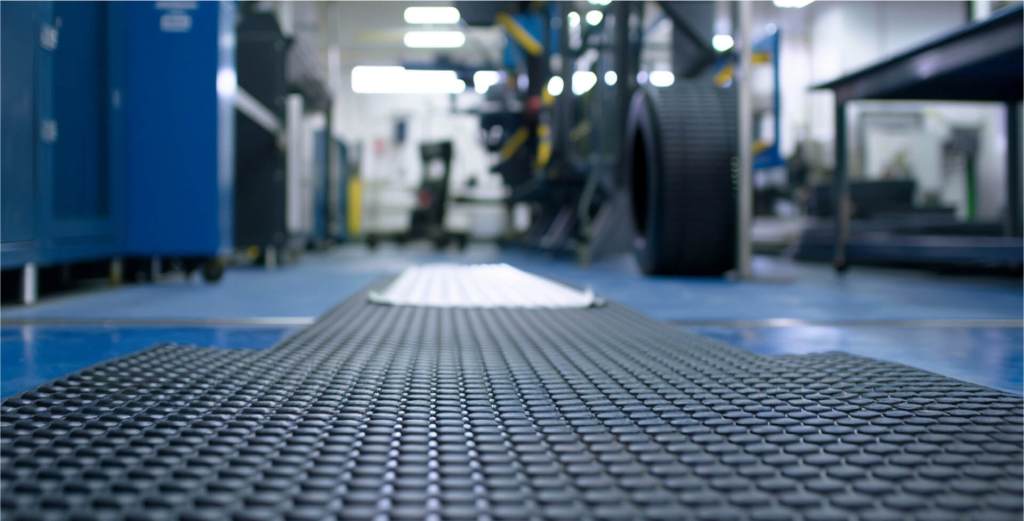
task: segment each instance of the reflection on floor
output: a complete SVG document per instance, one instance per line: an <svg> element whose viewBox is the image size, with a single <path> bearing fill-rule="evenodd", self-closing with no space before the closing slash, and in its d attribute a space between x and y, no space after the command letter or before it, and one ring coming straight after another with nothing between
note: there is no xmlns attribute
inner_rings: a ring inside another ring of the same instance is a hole
<svg viewBox="0 0 1024 521"><path fill-rule="evenodd" d="M278 342L294 328L276 327L153 327L65 326L20 325L3 327L0 336L2 344L2 363L0 367L0 395L5 397L25 391L73 372L113 358L137 352L155 344L171 342L183 345L212 346L235 349L267 348Z"/></svg>
<svg viewBox="0 0 1024 521"><path fill-rule="evenodd" d="M1024 333L1020 327L935 327L871 326L806 325L787 327L732 327L710 326L686 328L691 331L718 339L763 355L799 354L838 351L910 365L936 373L1020 394L1022 387Z"/></svg>
<svg viewBox="0 0 1024 521"><path fill-rule="evenodd" d="M231 269L219 285L205 285L201 281L170 278L154 284L128 286L48 298L33 307L4 307L2 330L2 396L8 396L90 365L145 348L160 341L228 347L265 348L371 282L396 273L410 265L427 262L503 262L580 287L591 287L598 295L621 302L651 316L765 355L839 350L902 363L1002 389L1022 393L1021 280L937 275L921 271L856 268L846 276L837 278L827 266L795 264L768 258L758 258L755 281L642 276L627 255L582 267L570 260L479 245L463 253L436 253L417 244L403 249L387 246L371 253L358 245L305 256L299 263L268 271L256 267Z"/></svg>

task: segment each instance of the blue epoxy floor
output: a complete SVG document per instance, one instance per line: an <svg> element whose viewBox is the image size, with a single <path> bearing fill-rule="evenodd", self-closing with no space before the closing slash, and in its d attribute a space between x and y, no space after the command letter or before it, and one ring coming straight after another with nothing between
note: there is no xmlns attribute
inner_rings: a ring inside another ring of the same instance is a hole
<svg viewBox="0 0 1024 521"><path fill-rule="evenodd" d="M764 355L800 354L838 351L905 364L936 373L1020 394L1023 386L1024 358L1021 347L1024 343L1024 332L1018 327L944 327L864 326L809 325L796 327L732 327L712 326L690 327L685 329Z"/></svg>
<svg viewBox="0 0 1024 521"><path fill-rule="evenodd" d="M652 316L763 354L797 353L838 350L889 360L1020 393L1022 336L1020 324L1024 302L1020 279L950 276L921 271L856 268L844 277L836 277L828 266L797 264L761 257L756 264L757 281L642 276L628 256L616 257L584 268L569 260L527 252L475 245L465 253L435 253L423 246L398 247L386 245L373 253L360 246L339 248L326 253L306 255L299 263L268 271L254 267L231 269L218 286L172 277L159 283L106 289L47 298L33 307L3 307L2 394L7 396L94 363L140 349L160 340L228 347L268 347L288 331L288 327L247 327L236 323L157 327L132 327L131 320L226 321L293 318L312 319L372 281L420 262L507 262L522 269L594 291ZM59 320L119 320L117 328L108 325L48 326ZM758 321L793 319L786 327L763 327ZM966 322L954 328L944 322L951 320Z"/></svg>
<svg viewBox="0 0 1024 521"><path fill-rule="evenodd" d="M293 328L220 326L214 327L175 327L55 326L22 325L0 327L2 351L0 358L0 394L4 397L28 390L78 370L113 358L130 354L162 342L171 342L183 345L210 346L237 349L249 349L270 347L291 332Z"/></svg>

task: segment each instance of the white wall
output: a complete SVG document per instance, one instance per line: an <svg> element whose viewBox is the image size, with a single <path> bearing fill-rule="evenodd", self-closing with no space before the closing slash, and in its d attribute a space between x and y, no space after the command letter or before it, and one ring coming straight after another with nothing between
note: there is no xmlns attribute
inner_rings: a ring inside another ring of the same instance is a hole
<svg viewBox="0 0 1024 521"><path fill-rule="evenodd" d="M782 36L780 45L782 96L782 137L780 144L783 155L789 155L798 139L809 138L831 144L834 131L834 107L831 93L824 91L810 91L811 86L854 71L956 27L966 22L966 9L962 2L915 2L877 1L869 2L819 1L801 9L777 9L769 1L755 4L755 34L764 34L769 23L778 26Z"/></svg>

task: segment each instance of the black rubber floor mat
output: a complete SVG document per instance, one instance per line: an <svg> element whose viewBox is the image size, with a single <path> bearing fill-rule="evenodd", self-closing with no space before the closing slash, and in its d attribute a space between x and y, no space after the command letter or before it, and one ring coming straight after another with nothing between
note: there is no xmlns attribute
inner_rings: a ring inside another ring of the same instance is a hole
<svg viewBox="0 0 1024 521"><path fill-rule="evenodd" d="M838 354L765 358L659 324L617 306L580 310L438 309L376 306L357 296L274 349L247 351L162 347L106 364L5 401L1 410L3 519L696 519L813 520L846 519L1020 519L1023 507L1022 398L898 365Z"/></svg>

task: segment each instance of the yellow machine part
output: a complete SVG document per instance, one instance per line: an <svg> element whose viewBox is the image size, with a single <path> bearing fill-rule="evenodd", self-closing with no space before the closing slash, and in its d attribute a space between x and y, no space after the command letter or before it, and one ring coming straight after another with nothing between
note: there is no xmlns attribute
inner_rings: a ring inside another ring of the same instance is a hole
<svg viewBox="0 0 1024 521"><path fill-rule="evenodd" d="M349 237L357 237L361 234L362 200L362 183L360 177L352 177L348 180L347 193L347 214L346 218L347 224L347 233Z"/></svg>
<svg viewBox="0 0 1024 521"><path fill-rule="evenodd" d="M499 155L502 161L508 160L510 158L516 153L529 138L529 130L526 126L521 126L508 139L499 150Z"/></svg>
<svg viewBox="0 0 1024 521"><path fill-rule="evenodd" d="M499 12L496 18L497 22L505 31L524 51L533 56L539 56L543 51L543 45L539 42L511 16L503 12Z"/></svg>
<svg viewBox="0 0 1024 521"><path fill-rule="evenodd" d="M552 152L552 142L551 129L549 125L542 123L538 128L538 142L536 160L536 166L542 167L547 165L551 158Z"/></svg>

